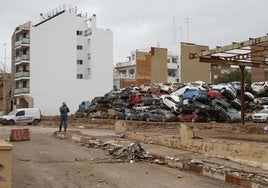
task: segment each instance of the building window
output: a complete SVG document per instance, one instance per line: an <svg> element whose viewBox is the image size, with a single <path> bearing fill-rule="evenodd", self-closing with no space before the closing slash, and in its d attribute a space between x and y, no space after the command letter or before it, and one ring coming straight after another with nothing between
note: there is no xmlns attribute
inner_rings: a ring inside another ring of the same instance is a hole
<svg viewBox="0 0 268 188"><path fill-rule="evenodd" d="M81 45L77 45L77 50L82 50L83 48L83 46Z"/></svg>
<svg viewBox="0 0 268 188"><path fill-rule="evenodd" d="M170 58L168 58L167 61L167 63L170 63Z"/></svg>
<svg viewBox="0 0 268 188"><path fill-rule="evenodd" d="M25 81L23 81L23 88L26 88L27 86L27 82Z"/></svg>
<svg viewBox="0 0 268 188"><path fill-rule="evenodd" d="M77 64L79 65L83 65L83 60L77 60Z"/></svg>
<svg viewBox="0 0 268 188"><path fill-rule="evenodd" d="M83 35L83 31L77 31L77 35Z"/></svg>
<svg viewBox="0 0 268 188"><path fill-rule="evenodd" d="M88 55L88 60L92 59L91 58L91 54L90 53L86 54Z"/></svg>
<svg viewBox="0 0 268 188"><path fill-rule="evenodd" d="M132 54L132 60L135 60L135 54Z"/></svg>
<svg viewBox="0 0 268 188"><path fill-rule="evenodd" d="M135 69L130 69L129 72L129 74L135 74Z"/></svg>
<svg viewBox="0 0 268 188"><path fill-rule="evenodd" d="M77 74L77 79L83 79L83 74Z"/></svg>

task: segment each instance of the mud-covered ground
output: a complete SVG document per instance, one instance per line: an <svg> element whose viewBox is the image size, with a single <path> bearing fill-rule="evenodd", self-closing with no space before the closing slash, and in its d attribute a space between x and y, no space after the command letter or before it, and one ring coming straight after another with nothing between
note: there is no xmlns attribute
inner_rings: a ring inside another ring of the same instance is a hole
<svg viewBox="0 0 268 188"><path fill-rule="evenodd" d="M52 121L45 121L36 126L15 125L13 126L0 126L0 139L8 139L11 129L18 128L30 128L30 141L10 142L14 145L13 154L13 163L12 188L46 188L50 187L57 188L86 188L93 187L115 188L138 187L154 188L187 187L199 188L230 187L234 187L221 181L190 173L177 169L153 163L140 161L132 163L126 162L119 162L111 157L106 150L90 148L70 140L56 138L54 134L57 128ZM101 124L101 129L82 129L87 134L92 135L96 135L102 138L113 139L114 132L108 128L110 125ZM86 124L82 125L81 121L77 120L77 126L70 125L68 132L75 131L78 127L86 126ZM76 121L72 119L71 124L75 123ZM92 126L88 122L87 126Z"/></svg>
<svg viewBox="0 0 268 188"><path fill-rule="evenodd" d="M149 188L154 187L191 187L195 188L210 187L234 187L221 181L190 173L178 169L170 168L166 166L148 162L138 162L132 163L115 161L106 150L90 148L70 140L56 138L54 134L58 129L58 117L44 117L42 122L37 126L27 126L23 125L5 126L0 125L0 139L8 139L11 129L18 128L30 128L31 141L12 142L14 147L13 152L13 163L12 188L34 187L73 188L79 187L83 188L92 187L117 187L121 188L130 187L144 187ZM190 123L194 126L195 136L204 137L242 140L246 141L268 143L268 133L264 132L263 128L266 124L245 123L245 125L237 124L201 123ZM81 119L70 116L67 135L69 131L82 130L85 134L97 136L101 139L109 140L114 138L114 126L115 120L105 119L91 119L85 118ZM137 121L127 121L129 131L146 132L150 132L164 134L177 135L179 130L179 123L152 123Z"/></svg>

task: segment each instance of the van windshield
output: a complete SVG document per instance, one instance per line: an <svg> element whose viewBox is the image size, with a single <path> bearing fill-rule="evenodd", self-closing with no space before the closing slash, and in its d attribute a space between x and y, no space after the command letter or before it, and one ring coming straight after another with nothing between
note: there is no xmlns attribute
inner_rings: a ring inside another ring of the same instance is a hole
<svg viewBox="0 0 268 188"><path fill-rule="evenodd" d="M12 111L7 115L11 116L16 114L17 110L14 110Z"/></svg>

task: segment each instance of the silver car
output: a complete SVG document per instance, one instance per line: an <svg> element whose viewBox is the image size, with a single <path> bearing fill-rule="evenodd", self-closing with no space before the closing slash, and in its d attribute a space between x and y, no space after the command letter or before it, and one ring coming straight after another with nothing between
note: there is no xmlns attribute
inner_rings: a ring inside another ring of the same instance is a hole
<svg viewBox="0 0 268 188"><path fill-rule="evenodd" d="M261 110L257 113L253 115L253 122L267 122L268 124L268 109L265 109Z"/></svg>

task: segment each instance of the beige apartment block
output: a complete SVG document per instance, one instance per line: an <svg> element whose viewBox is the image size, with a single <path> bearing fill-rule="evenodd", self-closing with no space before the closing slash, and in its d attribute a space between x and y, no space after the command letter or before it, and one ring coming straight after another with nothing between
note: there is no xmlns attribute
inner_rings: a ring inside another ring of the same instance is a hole
<svg viewBox="0 0 268 188"><path fill-rule="evenodd" d="M210 64L208 63L201 63L198 58L189 60L189 54L192 53L196 53L207 50L210 48L208 46L198 45L191 43L181 43L181 81L182 83L186 83L200 80L204 82L209 83L211 82L210 69Z"/></svg>

